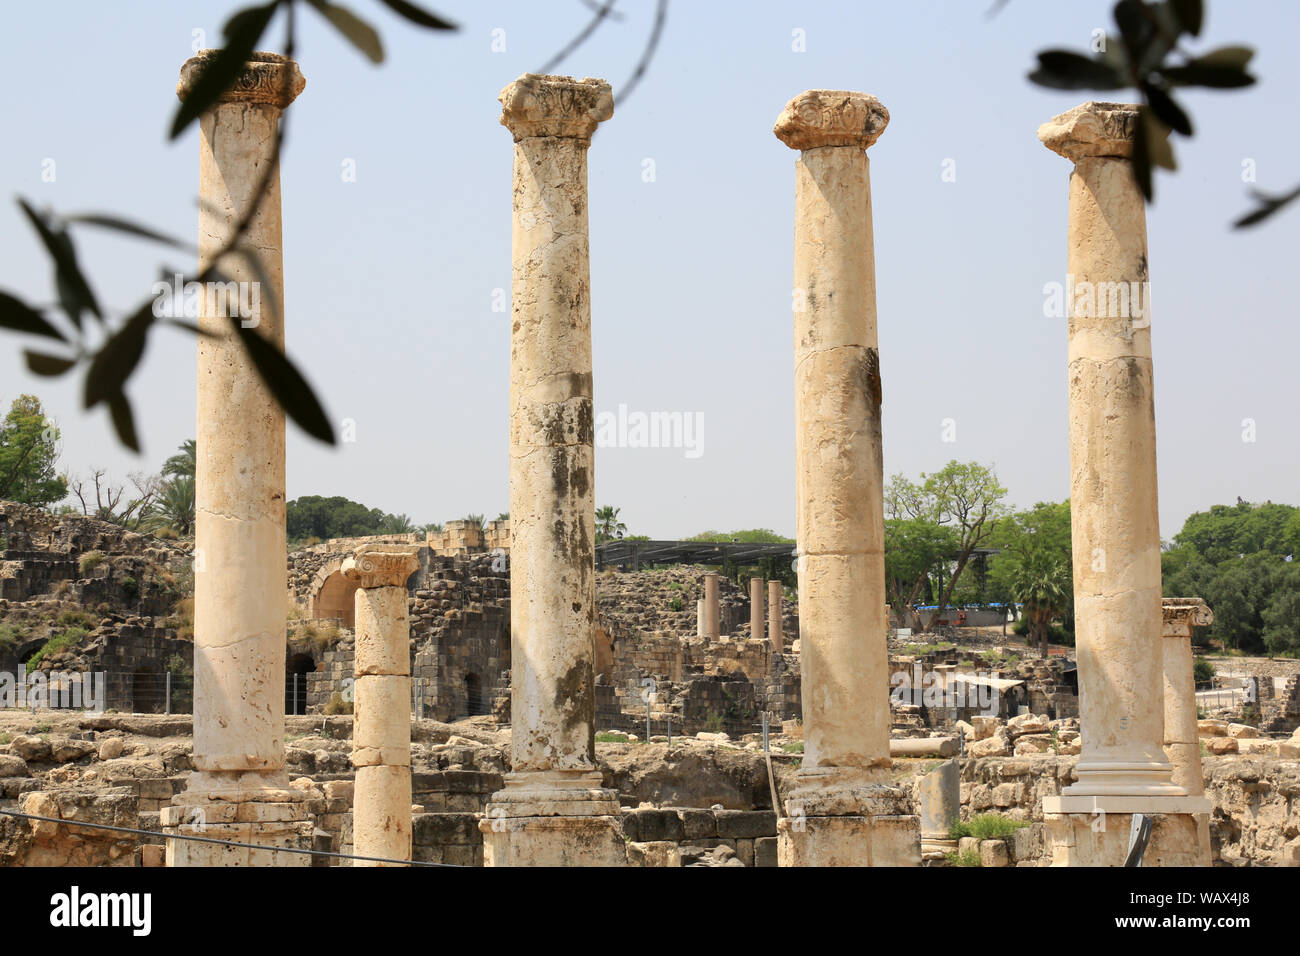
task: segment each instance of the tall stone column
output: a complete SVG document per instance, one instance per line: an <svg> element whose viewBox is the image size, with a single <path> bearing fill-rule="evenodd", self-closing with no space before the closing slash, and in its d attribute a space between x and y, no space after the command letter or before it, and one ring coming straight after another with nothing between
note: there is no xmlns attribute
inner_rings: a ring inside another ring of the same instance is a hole
<svg viewBox="0 0 1300 956"><path fill-rule="evenodd" d="M780 580L768 581L768 605L767 609L768 637L773 657L784 653L784 639L782 613L783 589Z"/></svg>
<svg viewBox="0 0 1300 956"><path fill-rule="evenodd" d="M359 584L355 593L355 627L353 764L356 768L354 799L354 847L357 855L402 860L411 859L412 796L410 758L411 680L410 675L410 629L406 581L419 565L413 549L394 546L365 546L343 562L342 574ZM384 866L395 865L357 860L356 866Z"/></svg>
<svg viewBox="0 0 1300 956"><path fill-rule="evenodd" d="M193 768L187 787L162 814L162 825L180 833L268 846L266 852L176 840L168 841L168 865L309 865L309 855L274 853L273 847L311 847L305 792L289 789L284 767L286 577L284 413L265 387L231 328L230 311L214 315L215 297L204 296L197 324L209 335L198 339L198 368L195 556ZM250 208L274 152L280 114L306 85L295 63L275 54L255 52L232 89L200 117L199 265L206 268ZM242 243L255 251L271 288L261 284L261 274L240 257L228 256L219 263L225 278L259 288L260 314L247 319L266 340L281 350L284 342L280 184L275 171ZM217 51L207 50L185 62L176 92L184 100Z"/></svg>
<svg viewBox="0 0 1300 956"><path fill-rule="evenodd" d="M764 605L765 595L764 580L760 577L754 576L749 579L750 601L750 616L751 638L762 640L764 635L765 621Z"/></svg>
<svg viewBox="0 0 1300 956"><path fill-rule="evenodd" d="M1201 598L1164 598L1162 602L1163 629L1164 725L1164 748L1173 766L1172 781L1193 796L1204 796L1204 780L1198 728L1198 717L1191 638L1194 626L1207 626L1213 623L1213 612ZM1212 860L1208 813L1197 813L1196 818L1198 841L1201 853L1200 865L1211 866Z"/></svg>
<svg viewBox="0 0 1300 956"><path fill-rule="evenodd" d="M1195 863L1196 839L1192 815L1206 801L1191 797L1171 779L1172 767L1164 751L1160 542L1158 525L1155 431L1144 201L1133 177L1130 159L1138 110L1131 105L1090 102L1058 116L1038 130L1045 146L1071 160L1067 289L1072 538L1082 747L1075 783L1043 803L1056 863L1075 865L1122 865L1133 813L1157 814L1144 865L1174 865ZM1097 826L1098 813L1105 815L1105 829Z"/></svg>
<svg viewBox="0 0 1300 956"><path fill-rule="evenodd" d="M503 790L493 795L481 825L486 865L622 865L626 860L616 792L603 788L594 753L595 716L593 651L595 600L592 379L586 153L597 124L613 115L610 86L602 80L526 74L501 91L502 123L514 136L510 463L512 682L512 768Z"/></svg>
<svg viewBox="0 0 1300 956"><path fill-rule="evenodd" d="M720 636L719 574L715 572L708 572L703 575L704 593L704 636L710 640L717 640Z"/></svg>
<svg viewBox="0 0 1300 956"><path fill-rule="evenodd" d="M790 100L773 131L788 146L801 152L796 165L794 288L797 514L804 760L778 826L779 865L920 865L919 825L903 792L891 784L883 542L883 485L874 260L867 150L888 124L889 114L876 98L857 92L814 90Z"/></svg>

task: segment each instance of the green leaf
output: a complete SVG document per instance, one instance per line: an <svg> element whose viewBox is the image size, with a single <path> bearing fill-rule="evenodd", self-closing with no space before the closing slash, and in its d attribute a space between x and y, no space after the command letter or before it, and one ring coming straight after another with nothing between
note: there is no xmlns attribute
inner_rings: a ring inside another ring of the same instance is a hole
<svg viewBox="0 0 1300 956"><path fill-rule="evenodd" d="M1287 193L1277 196L1271 196L1255 191L1253 196L1260 204L1256 209L1240 218L1233 223L1233 228L1245 228L1266 220L1289 204L1300 198L1300 186Z"/></svg>
<svg viewBox="0 0 1300 956"><path fill-rule="evenodd" d="M225 25L225 45L203 70L186 99L180 104L170 129L169 138L175 139L195 120L233 86L259 41L279 5L279 0L274 0L264 6L245 9L235 13Z"/></svg>
<svg viewBox="0 0 1300 956"><path fill-rule="evenodd" d="M1145 141L1152 166L1173 170L1177 169L1172 146L1169 140L1169 129L1156 118L1149 110L1143 109L1140 113L1139 122L1145 126Z"/></svg>
<svg viewBox="0 0 1300 956"><path fill-rule="evenodd" d="M52 226L43 214L37 213L24 199L19 198L18 202L29 220L37 231L55 263L55 278L61 304L79 331L81 327L81 311L88 310L102 321L102 313L87 281L81 272L76 260L75 248L65 230Z"/></svg>
<svg viewBox="0 0 1300 956"><path fill-rule="evenodd" d="M1201 65L1224 68L1229 67L1244 70L1253 58L1254 52L1253 48L1237 45L1233 45L1215 49L1192 59L1188 62Z"/></svg>
<svg viewBox="0 0 1300 956"><path fill-rule="evenodd" d="M1148 126L1144 121L1143 115L1146 111L1142 110L1135 126L1133 149L1131 164L1134 178L1147 203L1153 202L1154 196Z"/></svg>
<svg viewBox="0 0 1300 956"><path fill-rule="evenodd" d="M1079 89L1110 90L1122 88L1127 85L1113 65L1098 59L1067 50L1048 50L1037 53L1039 68L1028 75L1031 81L1048 88L1072 90Z"/></svg>
<svg viewBox="0 0 1300 956"><path fill-rule="evenodd" d="M381 40L376 30L345 7L322 0L308 0L311 6L319 12L355 47L373 63L378 64L383 62L384 56Z"/></svg>
<svg viewBox="0 0 1300 956"><path fill-rule="evenodd" d="M236 316L231 320L232 326L241 339L261 379L289 417L308 434L327 444L335 444L333 429L312 389L297 369L279 349L265 339L253 328L244 328Z"/></svg>
<svg viewBox="0 0 1300 956"><path fill-rule="evenodd" d="M144 239L158 242L179 248L193 250L197 247L190 243L123 219L109 215L89 213L64 217L66 222L97 226L123 232Z"/></svg>
<svg viewBox="0 0 1300 956"><path fill-rule="evenodd" d="M137 366L146 346L148 333L155 319L153 311L155 300L149 299L105 343L91 361L84 384L83 404L88 410L101 402L111 401L122 392L124 385Z"/></svg>
<svg viewBox="0 0 1300 956"><path fill-rule="evenodd" d="M1256 81L1254 77L1237 67L1206 65L1192 60L1185 66L1161 67L1160 74L1167 83L1174 86L1201 86L1209 88L1239 88L1253 85Z"/></svg>
<svg viewBox="0 0 1300 956"><path fill-rule="evenodd" d="M109 409L112 421L119 439L124 446L133 451L139 453L140 447L130 404L124 394L119 393L109 401Z"/></svg>
<svg viewBox="0 0 1300 956"><path fill-rule="evenodd" d="M23 333L38 335L65 341L64 336L38 311L33 309L20 300L0 290L0 327L6 328Z"/></svg>
<svg viewBox="0 0 1300 956"><path fill-rule="evenodd" d="M76 364L76 360L25 350L25 356L28 368L35 374L47 377L56 377L65 373Z"/></svg>
<svg viewBox="0 0 1300 956"><path fill-rule="evenodd" d="M1113 16L1128 54L1130 63L1136 66L1143 62L1154 34L1154 29L1144 14L1143 3L1138 0L1118 0L1113 9Z"/></svg>
<svg viewBox="0 0 1300 956"><path fill-rule="evenodd" d="M1141 88L1146 97L1151 111L1169 128L1185 136L1190 136L1194 133L1190 119L1178 104L1162 89L1152 84L1144 83Z"/></svg>
<svg viewBox="0 0 1300 956"><path fill-rule="evenodd" d="M434 14L428 12L405 0L382 0L380 1L394 12L416 25L431 29L444 30L455 30L459 27L454 23Z"/></svg>
<svg viewBox="0 0 1300 956"><path fill-rule="evenodd" d="M1169 0L1169 4L1184 31L1194 37L1199 36L1203 25L1204 13L1202 0Z"/></svg>

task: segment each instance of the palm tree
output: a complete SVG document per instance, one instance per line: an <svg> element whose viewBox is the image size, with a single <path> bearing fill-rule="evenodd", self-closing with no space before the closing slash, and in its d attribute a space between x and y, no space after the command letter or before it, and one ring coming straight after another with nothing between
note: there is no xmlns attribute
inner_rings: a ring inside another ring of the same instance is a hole
<svg viewBox="0 0 1300 956"><path fill-rule="evenodd" d="M469 514L463 519L469 523L478 526L480 530L486 530L486 520L484 514Z"/></svg>
<svg viewBox="0 0 1300 956"><path fill-rule="evenodd" d="M609 506L603 506L595 511L597 538L597 542L612 540L616 538L622 538L627 529L625 524L617 520L621 509Z"/></svg>
<svg viewBox="0 0 1300 956"><path fill-rule="evenodd" d="M188 535L192 532L195 520L195 483L193 477L176 477L164 485L160 496L152 507L149 524L155 530L162 527L170 527L183 537Z"/></svg>
<svg viewBox="0 0 1300 956"><path fill-rule="evenodd" d="M190 439L183 442L178 453L173 455L166 460L162 468L162 474L166 476L195 478L196 469L196 439Z"/></svg>
<svg viewBox="0 0 1300 956"><path fill-rule="evenodd" d="M402 514L387 514L379 524L377 533L384 534L399 534L408 533L416 530L415 526L409 516Z"/></svg>
<svg viewBox="0 0 1300 956"><path fill-rule="evenodd" d="M1041 656L1048 657L1048 630L1052 620L1066 609L1072 585L1069 569L1065 562L1050 559L1046 554L1029 554L1016 570L1011 581L1011 588L1016 600L1022 604L1024 614L1029 626L1028 645L1039 644Z"/></svg>

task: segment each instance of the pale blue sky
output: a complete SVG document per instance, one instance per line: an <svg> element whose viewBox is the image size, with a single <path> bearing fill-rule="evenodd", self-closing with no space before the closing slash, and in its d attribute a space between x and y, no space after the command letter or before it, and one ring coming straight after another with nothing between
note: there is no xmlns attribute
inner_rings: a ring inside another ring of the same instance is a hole
<svg viewBox="0 0 1300 956"><path fill-rule="evenodd" d="M793 153L770 133L784 102L807 88L848 88L878 95L892 122L871 152L887 474L935 469L951 458L992 463L1020 506L1069 494L1064 320L1043 317L1043 284L1064 279L1068 163L1036 142L1036 126L1087 97L1035 88L1024 79L1038 48L1087 46L1092 29L1109 25L1111 3L1013 0L993 19L979 2L792 3L674 1L658 56L644 82L596 135L589 157L596 410L697 411L705 420L703 455L668 449L598 449L597 504L620 505L631 532L663 537L759 525L794 532L792 282ZM283 187L288 349L323 396L332 420L355 419L358 441L331 450L289 428L288 496L341 494L425 522L507 509L508 315L491 311L493 289L510 287L511 145L495 96L512 78L541 66L591 15L580 1L427 4L463 24L457 35L417 31L368 0L348 1L382 30L389 61L375 69L305 10L298 56L308 87L292 108ZM1260 188L1281 192L1300 180L1296 101L1300 5L1213 0L1201 45L1254 44L1259 85L1247 91L1185 94L1198 135L1175 143L1182 170L1159 178L1149 221L1162 534L1171 537L1189 512L1241 498L1297 502L1296 370L1299 339L1293 281L1300 208L1246 234L1227 228L1248 205L1241 163L1254 159ZM112 210L189 237L196 227L197 133L166 143L177 75L199 28L214 45L234 2L147 2L26 4L7 11L0 185L60 211ZM146 450L141 460L117 447L105 414L80 412L80 382L34 379L22 367L17 336L0 337L0 401L34 390L63 428L67 468L153 469L194 431L194 342L179 332L158 334L130 388ZM147 296L158 266L178 257L135 241L86 233L79 248L105 302L122 311ZM626 19L605 25L560 70L624 82L650 29L652 0L624 0ZM12 202L0 206L0 286L44 302L52 297L47 260ZM941 442L943 419L955 418L957 442ZM1242 419L1256 420L1257 441L1242 442ZM41 182L44 159L55 159L56 181ZM944 160L955 160L956 182L941 181ZM793 30L805 30L806 52L792 51ZM346 159L356 160L356 183L340 176ZM506 52L491 52L496 28L504 30ZM643 182L644 159L654 160L655 182Z"/></svg>

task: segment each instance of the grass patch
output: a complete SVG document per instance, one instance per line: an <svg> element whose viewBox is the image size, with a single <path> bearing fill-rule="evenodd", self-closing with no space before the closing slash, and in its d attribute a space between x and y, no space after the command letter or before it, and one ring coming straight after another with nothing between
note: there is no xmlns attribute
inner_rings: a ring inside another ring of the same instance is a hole
<svg viewBox="0 0 1300 956"><path fill-rule="evenodd" d="M950 830L949 839L959 839L965 837L974 837L981 840L988 839L1005 839L1017 830L1030 826L1030 822L1014 820L996 813L977 814L967 822L958 821L953 824Z"/></svg>
<svg viewBox="0 0 1300 956"><path fill-rule="evenodd" d="M628 743L629 739L627 735L619 732L605 732L596 734L595 739L596 743Z"/></svg>
<svg viewBox="0 0 1300 956"><path fill-rule="evenodd" d="M29 675L37 668L41 660L61 652L78 643L86 637L88 632L84 628L72 627L52 637L28 661L26 665L26 671Z"/></svg>
<svg viewBox="0 0 1300 956"><path fill-rule="evenodd" d="M961 867L980 867L981 863L980 856L977 850L970 849L964 852L954 851L948 852L945 857L949 865Z"/></svg>
<svg viewBox="0 0 1300 956"><path fill-rule="evenodd" d="M794 742L783 744L781 748L784 753L797 753L801 754L805 752L805 746L803 742Z"/></svg>
<svg viewBox="0 0 1300 956"><path fill-rule="evenodd" d="M104 555L101 551L95 550L84 553L79 560L79 565L80 573L84 576L88 575L104 561Z"/></svg>

